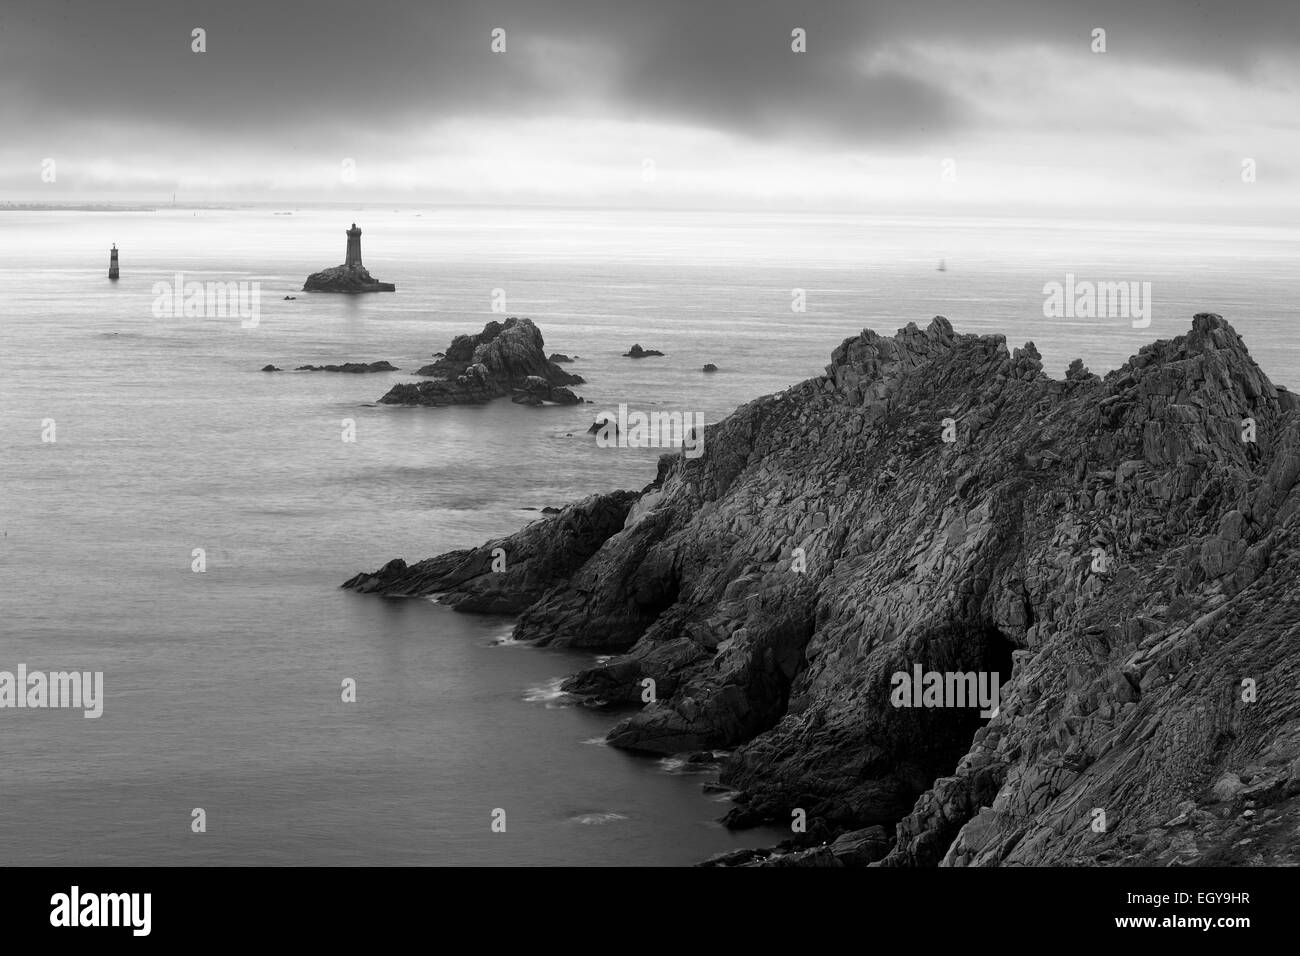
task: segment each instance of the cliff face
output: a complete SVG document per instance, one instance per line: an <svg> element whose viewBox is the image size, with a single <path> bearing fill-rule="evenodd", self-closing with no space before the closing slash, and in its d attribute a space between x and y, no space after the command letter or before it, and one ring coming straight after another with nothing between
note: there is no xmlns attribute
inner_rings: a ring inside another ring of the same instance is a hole
<svg viewBox="0 0 1300 956"><path fill-rule="evenodd" d="M490 321L479 334L457 336L439 360L418 370L417 375L432 377L433 381L398 384L379 400L383 404L434 405L479 403L508 395L518 404L540 405L544 403L575 404L583 402L566 386L585 382L581 376L564 372L556 363L547 359L541 332L530 319L511 317L504 322Z"/></svg>
<svg viewBox="0 0 1300 956"><path fill-rule="evenodd" d="M1201 314L1186 335L1152 344L1102 380L1075 363L1063 381L1047 378L1033 344L1009 353L1001 336L956 335L942 317L889 338L867 331L836 348L826 375L750 403L708 429L702 457L665 456L656 480L640 494L596 496L484 548L354 578L350 585L399 593L436 593L467 610L492 592L495 606L523 607L515 637L624 652L568 681L566 690L593 700L640 703L644 678L653 678L658 699L612 728L611 743L651 753L735 747L722 779L744 793L727 821L738 826L806 813L811 844L845 833L846 856L822 848L784 854L782 864L882 860L885 865L1291 861L1300 811L1300 401L1268 382L1233 329L1218 316ZM988 720L974 707L895 707L892 677L927 671L999 674L998 711ZM510 581L483 562L492 547L533 557L537 571Z"/></svg>

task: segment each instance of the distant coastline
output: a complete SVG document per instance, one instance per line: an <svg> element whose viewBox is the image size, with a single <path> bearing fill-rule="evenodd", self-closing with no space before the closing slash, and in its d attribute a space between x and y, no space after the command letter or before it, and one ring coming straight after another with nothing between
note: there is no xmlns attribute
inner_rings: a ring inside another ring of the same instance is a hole
<svg viewBox="0 0 1300 956"><path fill-rule="evenodd" d="M0 202L0 211L20 211L24 212L41 211L115 212L156 212L158 207L110 203L28 203Z"/></svg>

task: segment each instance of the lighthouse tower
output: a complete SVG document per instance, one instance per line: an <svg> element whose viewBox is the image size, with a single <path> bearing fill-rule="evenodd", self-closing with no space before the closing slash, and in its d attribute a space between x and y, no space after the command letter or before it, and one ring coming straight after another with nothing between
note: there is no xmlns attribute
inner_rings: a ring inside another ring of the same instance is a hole
<svg viewBox="0 0 1300 956"><path fill-rule="evenodd" d="M349 269L362 267L360 240L362 232L354 222L350 229L346 231L347 239L347 247L345 265Z"/></svg>
<svg viewBox="0 0 1300 956"><path fill-rule="evenodd" d="M114 243L110 252L110 263L108 277L112 280L117 280L119 277L119 270L118 251Z"/></svg>

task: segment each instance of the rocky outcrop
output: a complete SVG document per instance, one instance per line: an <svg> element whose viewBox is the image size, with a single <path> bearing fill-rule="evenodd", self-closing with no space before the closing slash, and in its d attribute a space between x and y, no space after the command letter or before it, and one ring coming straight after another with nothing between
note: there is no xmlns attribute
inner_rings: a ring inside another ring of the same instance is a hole
<svg viewBox="0 0 1300 956"><path fill-rule="evenodd" d="M306 280L302 291L352 294L378 292L395 292L395 284L375 280L364 266L356 265L352 266L340 265L310 275Z"/></svg>
<svg viewBox="0 0 1300 956"><path fill-rule="evenodd" d="M576 357L571 357L562 353L552 353L549 357L549 362L560 364L574 363Z"/></svg>
<svg viewBox="0 0 1300 956"><path fill-rule="evenodd" d="M369 363L357 363L351 362L338 365L325 365L319 366L307 365L296 367L296 371L318 371L354 373L389 372L399 370L386 360Z"/></svg>
<svg viewBox="0 0 1300 956"><path fill-rule="evenodd" d="M478 335L458 335L437 361L418 370L417 375L432 377L432 381L398 384L379 400L383 404L440 405L480 403L507 396L521 404L538 405L546 403L577 404L584 401L566 386L585 382L581 376L566 373L546 357L542 335L532 320L511 317L504 322L492 321Z"/></svg>
<svg viewBox="0 0 1300 956"><path fill-rule="evenodd" d="M534 406L548 403L563 404L581 404L583 400L566 387L553 385L541 376L528 376L524 381L513 389L512 399L514 403Z"/></svg>
<svg viewBox="0 0 1300 956"><path fill-rule="evenodd" d="M616 437L619 433L619 426L617 416L612 413L604 412L597 415L595 419L587 431L587 434L599 434L603 432L609 432Z"/></svg>
<svg viewBox="0 0 1300 956"><path fill-rule="evenodd" d="M632 491L593 496L533 522L516 534L478 547L454 552L409 565L397 558L372 574L358 574L343 586L360 591L399 595L438 595L440 602L466 612L511 614L520 612L573 573L613 535L621 529L636 495Z"/></svg>
<svg viewBox="0 0 1300 956"><path fill-rule="evenodd" d="M623 357L640 358L658 356L664 356L663 352L655 350L648 350L644 349L638 344L634 344L627 353L623 353Z"/></svg>
<svg viewBox="0 0 1300 956"><path fill-rule="evenodd" d="M1296 863L1294 832L1300 821L1300 694L1300 401L1264 376L1231 326L1217 315L1199 314L1186 334L1154 343L1102 378L1073 363L1064 379L1050 379L1033 344L1009 351L1002 336L956 334L944 318L885 337L867 330L836 347L826 374L746 405L708 430L703 456L664 456L654 482L623 499L561 572L518 597L516 638L614 652L616 656L569 679L564 689L585 700L639 707L610 730L611 744L656 754L734 747L720 781L740 793L726 821L734 827L806 816L806 831L781 850L729 862L753 865L966 865ZM1000 696L991 718L968 706L898 706L894 675L915 670L1000 675ZM544 520L498 543L506 551L547 532ZM887 848L862 833L878 826L890 834ZM833 852L840 840L861 841L862 853ZM655 702L640 707L645 679L653 680ZM402 573L400 593L427 593Z"/></svg>
<svg viewBox="0 0 1300 956"><path fill-rule="evenodd" d="M702 367L702 371L706 373L712 373L718 371L718 367L712 363L707 363Z"/></svg>
<svg viewBox="0 0 1300 956"><path fill-rule="evenodd" d="M277 372L282 370L272 364L268 364L261 369L261 371L266 372Z"/></svg>

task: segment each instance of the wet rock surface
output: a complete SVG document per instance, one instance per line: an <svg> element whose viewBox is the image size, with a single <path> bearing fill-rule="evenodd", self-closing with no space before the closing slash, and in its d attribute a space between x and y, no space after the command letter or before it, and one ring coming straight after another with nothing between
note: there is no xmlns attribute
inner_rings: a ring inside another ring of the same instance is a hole
<svg viewBox="0 0 1300 956"><path fill-rule="evenodd" d="M545 562L504 588L476 549L355 578L348 585L388 593L436 593L466 611L484 604L521 610L515 638L616 652L610 660L571 677L564 690L593 703L635 706L609 733L615 746L660 755L731 747L720 785L739 791L727 824L788 823L801 810L808 825L787 847L739 853L714 865L1036 865L1296 863L1300 798L1300 401L1262 374L1233 328L1216 314L1198 314L1188 333L1154 343L1102 378L1073 363L1063 379L1048 378L1033 344L1009 351L1002 335L957 335L944 318L885 337L867 330L836 347L826 374L747 404L708 429L704 455L662 457L656 478L640 492L594 496L495 544ZM991 719L972 708L893 706L890 675L914 668L1000 674L1000 702ZM567 545L563 520L588 529ZM654 679L655 701L642 706L643 679Z"/></svg>

